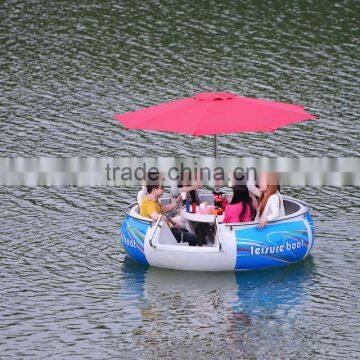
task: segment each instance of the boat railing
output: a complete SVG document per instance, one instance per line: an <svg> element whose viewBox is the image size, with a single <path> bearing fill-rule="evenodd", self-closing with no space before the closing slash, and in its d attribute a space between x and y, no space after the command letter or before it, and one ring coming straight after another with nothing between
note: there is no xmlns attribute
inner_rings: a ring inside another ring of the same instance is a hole
<svg viewBox="0 0 360 360"><path fill-rule="evenodd" d="M300 209L294 213L285 216L275 220L270 221L268 222L272 224L295 218L301 216L302 214L304 218L309 211L309 206L304 202L300 200L291 198L291 197L284 196L284 200L291 201L301 205ZM238 228L248 226L253 226L258 224L258 222L252 221L253 222L231 223L221 224L222 226L229 227L231 232L234 227ZM130 214L131 209L138 203L133 203L128 205L126 209L126 215L134 216ZM154 221L149 219L149 220L143 218L139 216L135 218L138 220L150 224L154 224ZM217 217L215 217L214 225L217 233L220 232L216 230L220 224L219 223ZM159 224L158 225L158 221L155 223L155 227L153 237ZM221 247L221 242L219 246Z"/></svg>
<svg viewBox="0 0 360 360"><path fill-rule="evenodd" d="M221 232L219 230L219 223L218 218L219 217L215 216L214 223L214 230L217 241L218 242L219 250L220 252L222 249L222 245L220 239L221 241Z"/></svg>
<svg viewBox="0 0 360 360"><path fill-rule="evenodd" d="M162 216L159 216L159 217L154 226L154 227L151 237L149 241L150 246L154 248L156 248L156 245L154 245L153 240L156 232L158 228L161 228L161 225L160 224Z"/></svg>

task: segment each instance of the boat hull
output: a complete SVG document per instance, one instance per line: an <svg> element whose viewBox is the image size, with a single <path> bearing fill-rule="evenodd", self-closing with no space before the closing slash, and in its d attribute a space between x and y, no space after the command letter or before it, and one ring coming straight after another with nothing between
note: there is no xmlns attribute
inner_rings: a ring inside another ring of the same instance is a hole
<svg viewBox="0 0 360 360"><path fill-rule="evenodd" d="M304 211L300 211L293 216L269 223L263 229L259 229L257 223L237 224L217 224L216 239L214 246L208 247L191 247L176 243L165 222L158 226L153 222L137 218L128 213L127 214L122 225L122 245L129 256L133 259L143 264L159 267L180 270L203 271L235 271L256 270L286 266L300 261L309 255L314 243L314 224L308 209L304 207Z"/></svg>
<svg viewBox="0 0 360 360"><path fill-rule="evenodd" d="M298 219L270 224L260 230L256 226L243 229L234 229L237 248L237 252L235 270L253 270L285 266L299 261L305 258L309 253L313 244L313 234L310 221L312 222L310 214L306 216Z"/></svg>

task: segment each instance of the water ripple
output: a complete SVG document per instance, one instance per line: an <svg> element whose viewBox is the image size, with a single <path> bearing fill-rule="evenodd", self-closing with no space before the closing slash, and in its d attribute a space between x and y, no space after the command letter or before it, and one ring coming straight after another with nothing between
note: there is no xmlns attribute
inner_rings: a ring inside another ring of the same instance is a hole
<svg viewBox="0 0 360 360"><path fill-rule="evenodd" d="M232 134L219 137L219 154L225 156L359 156L359 109L358 2L327 3L308 1L273 4L266 2L208 2L205 7L199 2L102 2L72 3L34 1L30 3L13 0L0 4L1 27L0 98L0 156L164 156L209 155L213 153L212 139L154 132L124 131L112 115L191 95L200 91L226 90L247 96L299 103L320 116L320 120L290 126L269 134ZM284 188L284 192L308 202L316 223L316 244L311 258L295 267L257 274L191 274L142 268L117 253L120 224L126 207L135 196L136 188L4 188L0 189L1 228L0 254L0 349L4 358L43 358L54 357L151 359L156 358L317 358L321 359L356 358L359 290L358 263L360 230L358 224L360 199L358 188Z"/></svg>

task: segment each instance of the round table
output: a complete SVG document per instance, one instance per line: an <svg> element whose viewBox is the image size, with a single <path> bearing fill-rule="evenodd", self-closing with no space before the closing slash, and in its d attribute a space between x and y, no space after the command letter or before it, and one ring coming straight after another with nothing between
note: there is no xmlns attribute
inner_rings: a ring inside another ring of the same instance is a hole
<svg viewBox="0 0 360 360"><path fill-rule="evenodd" d="M180 216L185 219L192 222L197 222L213 224L215 220L216 215L204 215L199 212L197 207L197 213L186 212L186 208L182 208L180 212ZM225 215L217 215L217 216L219 223L223 222L224 216Z"/></svg>

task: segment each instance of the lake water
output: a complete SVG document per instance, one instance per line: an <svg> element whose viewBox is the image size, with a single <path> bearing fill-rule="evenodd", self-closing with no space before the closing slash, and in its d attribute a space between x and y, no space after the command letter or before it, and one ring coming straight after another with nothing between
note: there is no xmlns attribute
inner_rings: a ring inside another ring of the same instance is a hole
<svg viewBox="0 0 360 360"><path fill-rule="evenodd" d="M112 115L203 91L225 90L248 96L298 103L321 116L318 121L289 126L271 134L226 135L219 138L219 156L325 156L336 157L359 156L359 23L360 3L355 1L331 2L243 1L201 2L181 1L117 2L5 1L0 4L0 156L5 157L31 156L169 156L212 155L212 140L208 137L197 138L151 132L123 131ZM359 353L360 291L359 267L360 243L360 196L358 187L284 188L282 192L305 201L310 205L316 228L316 242L310 258L294 266L263 272L214 274L178 272L141 267L118 252L120 226L125 208L134 198L138 188L0 187L0 342L1 358L108 358L145 359L166 358L243 359L315 358L320 359L357 358Z"/></svg>

